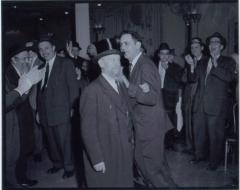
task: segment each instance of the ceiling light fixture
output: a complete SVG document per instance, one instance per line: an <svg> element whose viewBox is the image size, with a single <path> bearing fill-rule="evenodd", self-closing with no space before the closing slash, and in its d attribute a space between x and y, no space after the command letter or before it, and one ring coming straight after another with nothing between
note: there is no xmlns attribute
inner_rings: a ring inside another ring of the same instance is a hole
<svg viewBox="0 0 240 190"><path fill-rule="evenodd" d="M65 11L64 14L67 15L70 13L67 11Z"/></svg>
<svg viewBox="0 0 240 190"><path fill-rule="evenodd" d="M97 6L100 7L103 5L100 3L98 3Z"/></svg>

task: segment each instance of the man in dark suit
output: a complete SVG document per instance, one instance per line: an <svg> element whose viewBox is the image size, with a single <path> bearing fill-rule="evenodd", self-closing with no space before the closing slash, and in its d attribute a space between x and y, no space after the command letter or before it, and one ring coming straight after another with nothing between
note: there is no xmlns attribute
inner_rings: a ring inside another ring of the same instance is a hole
<svg viewBox="0 0 240 190"><path fill-rule="evenodd" d="M193 82L189 80L189 75L191 75L191 70L190 64L185 64L184 74L183 77L183 81L185 85L184 87L183 100L184 125L185 137L185 144L186 146L184 152L192 154L194 149L193 134L193 102L195 95L197 87L197 82ZM209 57L206 55L205 51L205 46L201 39L202 38L195 37L193 38L192 38L190 43L188 53L184 56L186 63L190 60L194 65L192 69L196 69L197 65L202 64L203 64L208 61ZM194 160L190 162L194 163Z"/></svg>
<svg viewBox="0 0 240 190"><path fill-rule="evenodd" d="M194 106L193 110L194 114L194 132L195 154L195 162L199 162L207 157L206 152L209 146L209 164L207 169L212 170L216 170L220 163L223 156L224 139L225 127L227 115L227 111L226 107L229 103L228 90L230 86L230 82L236 78L234 71L235 71L235 64L233 60L229 57L221 55L221 53L224 49L226 45L226 40L221 34L217 32L207 38L206 43L209 49L211 57L207 61L202 64L198 64L199 69L194 69L194 63L190 60L186 61L191 65L192 76L195 81L198 81L198 85L196 94L194 102Z"/></svg>
<svg viewBox="0 0 240 190"><path fill-rule="evenodd" d="M163 96L163 100L164 106L172 123L174 127L175 128L169 131L168 132L166 136L165 143L165 144L167 148L173 148L174 142L176 138L180 134L178 130L177 129L177 118L176 107L177 103L179 100L179 92L181 88L181 84L182 80L183 70L180 65L179 65L172 60L171 62L170 58L171 56L170 54L171 50L168 45L167 43L161 43L158 50L159 62L157 62L157 66L161 80L161 87Z"/></svg>
<svg viewBox="0 0 240 190"><path fill-rule="evenodd" d="M103 73L85 89L82 95L80 105L81 123L81 127L83 142L85 147L84 152L84 162L86 179L88 187L133 187L133 176L132 165L133 159L132 130L130 123L127 92L121 84L117 83L118 76L120 75L122 69L120 63L120 51L114 49L110 46L102 49L97 56L95 57Z"/></svg>
<svg viewBox="0 0 240 190"><path fill-rule="evenodd" d="M16 166L16 177L19 184L26 187L32 186L38 183L36 180L32 180L27 177L27 168L28 162L30 157L33 152L34 146L34 136L33 115L31 107L29 101L29 96L24 94L20 100L19 104L15 108L17 115L19 127L20 141L20 154ZM28 50L24 44L17 45L11 48L11 63L7 69L5 74L8 81L10 91L17 87L19 78L23 75L29 71L28 54Z"/></svg>
<svg viewBox="0 0 240 190"><path fill-rule="evenodd" d="M120 41L121 51L123 52L124 56L131 63L129 83L125 77L122 78L128 88L128 93L129 95L133 113L133 118L135 133L135 158L137 165L147 184L154 187L161 187L176 186L171 176L169 167L165 158L164 147L164 138L165 134L172 126L164 109L161 91L161 80L155 65L143 52L142 41L138 34L134 32L126 31L121 34Z"/></svg>
<svg viewBox="0 0 240 190"><path fill-rule="evenodd" d="M4 158L6 165L6 181L8 186L15 187L17 183L24 187L29 187L34 185L33 180L30 181L25 178L25 181L21 181L17 182L16 175L15 176L16 163L19 157L20 149L19 125L17 116L16 109L22 102L22 98L30 89L36 83L41 80L42 76L42 72L36 68L32 68L27 74L24 74L19 78L17 87L15 89L6 77L5 84L5 108L4 106L5 119L4 136L5 154Z"/></svg>
<svg viewBox="0 0 240 190"><path fill-rule="evenodd" d="M54 166L47 171L49 173L54 173L58 172L62 168L64 168L63 178L68 178L74 175L71 147L71 131L70 118L72 114L71 111L74 103L78 95L78 87L73 63L68 59L63 58L56 55L56 47L52 37L48 36L41 36L38 44L39 52L42 58L46 61L45 69L45 74L44 78L38 86L37 109L39 116L40 122L44 129L47 137L49 151L51 160Z"/></svg>

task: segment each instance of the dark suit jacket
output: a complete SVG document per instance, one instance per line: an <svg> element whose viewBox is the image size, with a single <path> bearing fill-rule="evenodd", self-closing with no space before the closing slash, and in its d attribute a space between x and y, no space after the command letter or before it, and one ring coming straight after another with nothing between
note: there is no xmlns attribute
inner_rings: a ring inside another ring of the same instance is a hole
<svg viewBox="0 0 240 190"><path fill-rule="evenodd" d="M132 104L134 120L135 120L135 125L137 133L140 139L145 140L150 140L157 136L165 134L165 132L172 128L172 126L169 120L164 108L162 95L161 91L161 87L160 76L157 69L154 64L146 55L142 54L138 60L132 71L130 75L130 84L128 92L129 92L131 104ZM147 93L143 93L139 85L145 83L145 82L149 84L150 88L150 92Z"/></svg>
<svg viewBox="0 0 240 190"><path fill-rule="evenodd" d="M227 109L226 108L229 102L228 91L230 82L236 79L236 74L234 73L235 69L235 64L233 60L229 57L224 56L220 56L217 61L218 65L216 68L213 66L206 80L206 85L205 82L206 74L208 62L209 59L205 59L207 60L201 64L198 64L196 71L191 77L191 81L197 81L198 85L196 94L195 98L193 111L195 112L199 111L201 105L202 105L205 113L212 115L217 115L226 113Z"/></svg>
<svg viewBox="0 0 240 190"><path fill-rule="evenodd" d="M179 89L180 89L182 84L183 68L176 63L174 62L168 64L168 69L167 67L166 72L164 80L164 88L162 89L164 104L166 109L169 110L175 110L176 104L178 102L179 94Z"/></svg>
<svg viewBox="0 0 240 190"><path fill-rule="evenodd" d="M40 93L41 81L38 85L38 95L37 106L39 110L40 122L44 124L47 122L48 125L56 125L70 121L70 112L72 108L74 103L78 96L78 86L74 66L71 60L57 56L56 56L51 73L49 77L47 87L44 91L44 93Z"/></svg>
<svg viewBox="0 0 240 190"><path fill-rule="evenodd" d="M129 113L126 98L127 94L122 93L118 94L105 79L103 76L99 76L96 80L86 87L82 94L80 103L81 125L82 136L85 147L84 161L87 183L89 187L97 186L100 187L133 187L133 180L132 163L133 159L131 139L131 131ZM106 173L102 174L94 171L92 166L104 160L106 167Z"/></svg>

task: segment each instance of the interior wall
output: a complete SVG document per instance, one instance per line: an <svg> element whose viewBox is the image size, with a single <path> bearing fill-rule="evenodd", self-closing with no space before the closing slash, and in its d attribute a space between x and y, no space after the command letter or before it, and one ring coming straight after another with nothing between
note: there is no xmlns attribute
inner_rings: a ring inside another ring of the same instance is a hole
<svg viewBox="0 0 240 190"><path fill-rule="evenodd" d="M172 12L167 4L153 3L137 3L133 4L120 5L104 11L102 7L100 11L89 12L92 16L91 25L94 25L93 21L104 24L105 30L103 37L111 37L120 34L121 31L125 29L132 29L138 31L144 38L144 43L149 55L153 56L154 52L158 47L161 42L167 42L171 48L175 48L176 59L181 65L183 62L181 56L184 51L186 44L186 27L182 15L177 15ZM229 54L233 52L234 42L234 29L238 20L238 12L237 3L200 3L195 5L201 15L201 17L198 29L200 37L205 41L206 37L217 31L221 33L228 41L228 45L223 54Z"/></svg>

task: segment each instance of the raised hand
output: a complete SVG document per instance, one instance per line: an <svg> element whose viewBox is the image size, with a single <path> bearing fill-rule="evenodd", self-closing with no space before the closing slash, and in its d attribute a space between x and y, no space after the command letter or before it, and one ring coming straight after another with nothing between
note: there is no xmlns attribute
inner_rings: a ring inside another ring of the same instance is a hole
<svg viewBox="0 0 240 190"><path fill-rule="evenodd" d="M66 49L68 53L69 56L73 58L74 58L74 55L72 53L72 49L73 45L72 47L72 41L69 41L69 43L66 43Z"/></svg>

